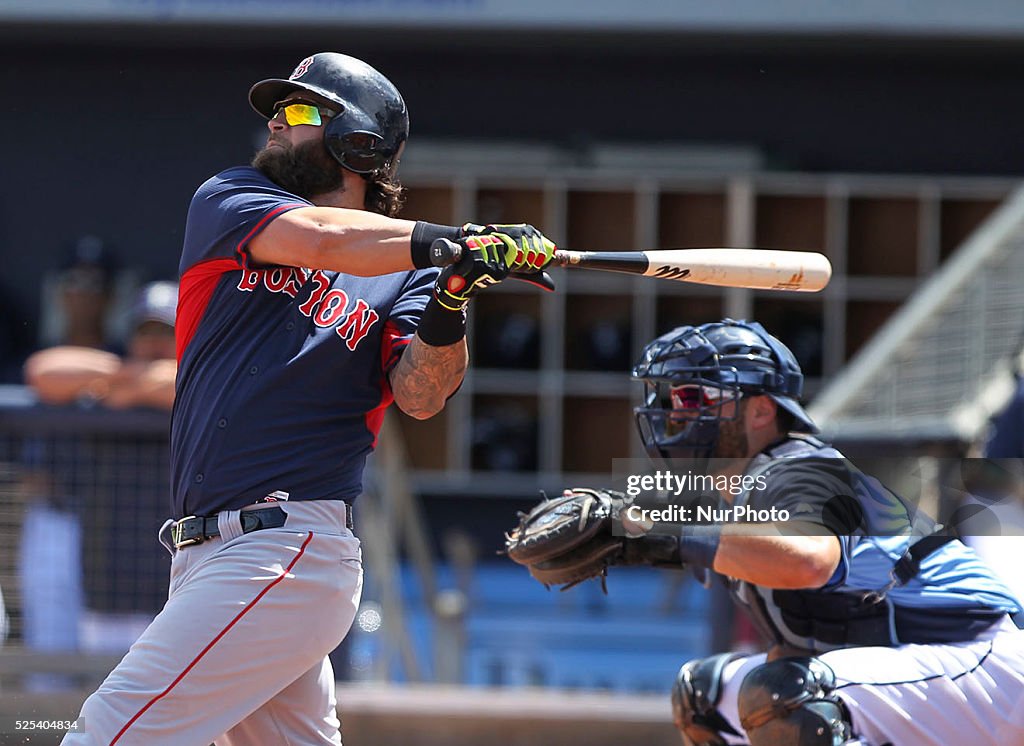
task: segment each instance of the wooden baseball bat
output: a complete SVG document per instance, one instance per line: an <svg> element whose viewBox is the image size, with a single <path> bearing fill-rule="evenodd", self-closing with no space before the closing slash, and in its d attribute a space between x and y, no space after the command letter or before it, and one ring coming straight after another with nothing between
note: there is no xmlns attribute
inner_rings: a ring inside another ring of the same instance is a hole
<svg viewBox="0 0 1024 746"><path fill-rule="evenodd" d="M701 248L614 252L575 251L557 248L552 265L627 273L700 284L757 289L814 292L822 290L831 279L831 264L823 254L812 252L759 249L716 248ZM462 249L460 245L445 239L437 239L431 246L432 259L435 266L444 266L459 260Z"/></svg>

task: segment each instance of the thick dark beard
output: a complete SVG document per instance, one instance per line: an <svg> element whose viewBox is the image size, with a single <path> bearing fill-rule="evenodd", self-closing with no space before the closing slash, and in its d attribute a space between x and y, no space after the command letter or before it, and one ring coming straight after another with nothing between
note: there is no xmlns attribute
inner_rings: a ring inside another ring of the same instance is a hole
<svg viewBox="0 0 1024 746"><path fill-rule="evenodd" d="M290 193L311 201L313 197L343 188L344 179L341 166L328 152L321 140L306 141L294 147L282 142L280 147L265 147L252 158L251 165L259 170L272 181Z"/></svg>
<svg viewBox="0 0 1024 746"><path fill-rule="evenodd" d="M745 430L743 417L719 422L719 433L713 453L714 457L720 459L742 459L747 458L749 443Z"/></svg>

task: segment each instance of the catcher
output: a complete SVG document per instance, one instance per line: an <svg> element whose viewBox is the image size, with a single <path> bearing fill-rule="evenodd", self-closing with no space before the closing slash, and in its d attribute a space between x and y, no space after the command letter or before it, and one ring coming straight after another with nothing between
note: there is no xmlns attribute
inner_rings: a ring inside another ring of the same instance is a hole
<svg viewBox="0 0 1024 746"><path fill-rule="evenodd" d="M758 324L726 319L719 323L680 327L648 343L632 377L645 383L645 401L635 411L644 446L657 464L703 468L713 477L748 477L745 488L700 495L675 524L655 523L622 493L582 488L536 506L507 537L507 553L546 585L572 585L590 577L603 577L607 566L633 564L694 568L726 584L769 643L768 653L745 656L725 653L684 663L673 685L673 714L685 744L911 746L1024 743L1024 635L1019 630L1022 606L965 545L926 519L873 478L868 477L814 435L818 429L798 402L804 378L790 350ZM789 513L785 523L698 522L684 518L712 498L720 516L739 509Z"/></svg>

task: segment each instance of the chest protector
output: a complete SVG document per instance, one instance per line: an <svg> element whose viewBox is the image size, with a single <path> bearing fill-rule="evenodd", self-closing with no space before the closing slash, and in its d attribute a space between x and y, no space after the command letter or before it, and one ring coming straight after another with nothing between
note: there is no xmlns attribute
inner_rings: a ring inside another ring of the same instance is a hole
<svg viewBox="0 0 1024 746"><path fill-rule="evenodd" d="M914 508L875 479L862 474L846 461L840 452L810 436L795 436L755 458L747 472L755 476L766 473L781 459L843 459L862 518L848 537L840 536L848 566L843 581L826 589L782 590L762 587L737 579L728 579L735 599L747 609L759 631L777 644L785 644L816 653L853 646L891 646L914 642L927 643L971 640L1006 612L977 604L973 607L917 608L899 603L899 594L917 582L923 560L951 548L955 537L937 532L943 528L927 517L916 513ZM736 505L749 503L750 492L737 498Z"/></svg>

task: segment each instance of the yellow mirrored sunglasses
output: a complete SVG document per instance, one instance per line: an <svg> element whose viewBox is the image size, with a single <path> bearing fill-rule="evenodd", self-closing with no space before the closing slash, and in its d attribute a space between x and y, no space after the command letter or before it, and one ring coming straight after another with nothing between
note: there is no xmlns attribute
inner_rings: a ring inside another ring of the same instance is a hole
<svg viewBox="0 0 1024 746"><path fill-rule="evenodd" d="M306 125L320 126L324 120L336 115L329 109L312 103L293 99L288 101L282 101L275 104L273 118L277 117L280 112L284 111L286 121L289 126Z"/></svg>

